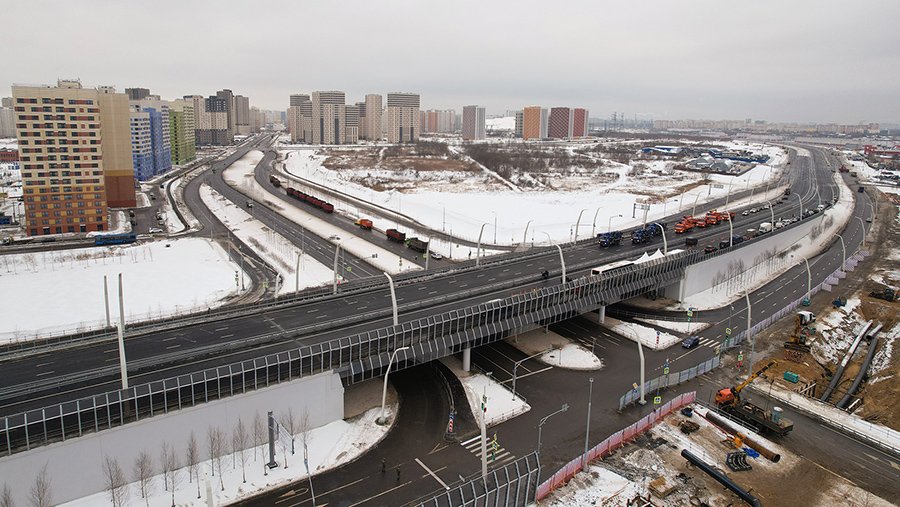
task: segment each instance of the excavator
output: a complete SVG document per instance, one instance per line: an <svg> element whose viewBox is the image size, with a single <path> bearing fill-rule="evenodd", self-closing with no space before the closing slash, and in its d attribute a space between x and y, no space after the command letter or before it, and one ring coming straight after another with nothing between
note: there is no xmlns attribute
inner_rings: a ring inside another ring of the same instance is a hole
<svg viewBox="0 0 900 507"><path fill-rule="evenodd" d="M814 313L807 311L799 311L795 317L795 324L794 329L789 339L784 342L784 348L805 353L810 352L811 348L807 342L810 337L814 336L816 331L812 324L817 320Z"/></svg>
<svg viewBox="0 0 900 507"><path fill-rule="evenodd" d="M773 411L768 411L750 402L740 398L740 392L755 379L777 364L777 361L773 360L752 374L745 380L737 386L720 389L715 396L716 406L722 411L741 421L750 427L762 432L770 432L780 436L788 434L793 428L793 423L781 416L781 409L776 407Z"/></svg>

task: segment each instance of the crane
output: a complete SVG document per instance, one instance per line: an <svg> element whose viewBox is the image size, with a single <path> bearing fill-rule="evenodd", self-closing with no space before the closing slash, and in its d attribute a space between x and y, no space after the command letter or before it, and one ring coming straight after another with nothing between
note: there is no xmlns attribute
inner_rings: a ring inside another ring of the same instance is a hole
<svg viewBox="0 0 900 507"><path fill-rule="evenodd" d="M744 381L735 387L723 388L716 393L715 400L718 406L730 406L735 405L739 398L740 392L755 379L769 369L777 364L777 361L773 360L752 374Z"/></svg>

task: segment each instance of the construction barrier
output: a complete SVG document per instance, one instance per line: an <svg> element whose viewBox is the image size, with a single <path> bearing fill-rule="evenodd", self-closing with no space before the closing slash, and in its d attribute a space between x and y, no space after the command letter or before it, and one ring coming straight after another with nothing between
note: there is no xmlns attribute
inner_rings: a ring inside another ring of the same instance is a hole
<svg viewBox="0 0 900 507"><path fill-rule="evenodd" d="M679 372L662 375L645 382L644 387L645 396L649 393L685 382L710 371L719 366L720 362L720 356L715 356L699 364ZM619 411L621 411L627 406L640 399L640 389L636 388L626 392L619 400Z"/></svg>
<svg viewBox="0 0 900 507"><path fill-rule="evenodd" d="M585 454L580 455L572 460L537 487L536 499L539 501L549 495L552 491L565 484L581 470L584 464L605 456L655 425L658 421L675 411L686 405L694 402L696 395L695 390L677 396L638 421L615 433L591 449Z"/></svg>

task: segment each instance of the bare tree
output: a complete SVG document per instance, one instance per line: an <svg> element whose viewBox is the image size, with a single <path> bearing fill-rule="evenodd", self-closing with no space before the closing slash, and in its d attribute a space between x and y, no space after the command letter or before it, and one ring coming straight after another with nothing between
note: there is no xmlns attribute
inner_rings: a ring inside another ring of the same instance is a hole
<svg viewBox="0 0 900 507"><path fill-rule="evenodd" d="M113 507L123 507L127 498L128 493L126 476L117 459L106 456L103 465L103 472L104 488L108 493Z"/></svg>
<svg viewBox="0 0 900 507"><path fill-rule="evenodd" d="M179 465L178 458L174 446L169 446L168 452L165 452L165 463L164 467L167 471L166 473L168 482L171 486L171 502L172 507L175 507L175 493L179 477L178 473Z"/></svg>
<svg viewBox="0 0 900 507"><path fill-rule="evenodd" d="M253 454L254 462L256 461L257 450L263 443L265 433L265 429L263 425L262 418L259 412L256 412L254 419L253 426L253 440L254 450ZM264 457L264 450L263 455Z"/></svg>
<svg viewBox="0 0 900 507"><path fill-rule="evenodd" d="M11 490L7 484L4 484L2 492L0 492L0 507L14 507L14 503L12 497Z"/></svg>
<svg viewBox="0 0 900 507"><path fill-rule="evenodd" d="M30 490L30 503L31 507L51 507L52 503L51 486L51 481L47 469L47 464L45 464L35 478L34 482Z"/></svg>
<svg viewBox="0 0 900 507"><path fill-rule="evenodd" d="M247 429L239 417L237 424L233 430L232 441L232 445L235 452L239 457L242 467L242 482L246 484L246 474L245 470L247 461L247 449L249 442L249 437Z"/></svg>
<svg viewBox="0 0 900 507"><path fill-rule="evenodd" d="M303 447L304 459L307 469L307 473L309 471L308 466L308 444L310 440L311 423L308 409L304 409L300 417L298 424L298 430L301 443Z"/></svg>
<svg viewBox="0 0 900 507"><path fill-rule="evenodd" d="M281 423L288 431L292 444L289 450L291 454L294 454L293 443L293 438L296 432L297 420L292 407L288 409L287 413L282 415L282 419ZM284 449L282 444L285 463L285 468L288 468L287 449Z"/></svg>
<svg viewBox="0 0 900 507"><path fill-rule="evenodd" d="M168 467L169 463L167 458L170 452L171 445L167 441L163 441L161 445L160 454L160 464L161 468L160 471L163 476L164 480L164 490L169 492L169 488L168 475L169 469Z"/></svg>
<svg viewBox="0 0 900 507"><path fill-rule="evenodd" d="M216 470L218 470L221 489L224 491L224 484L222 476L222 461L225 449L225 444L223 431L217 427L208 427L207 434L207 443L209 455L211 472L214 477Z"/></svg>
<svg viewBox="0 0 900 507"><path fill-rule="evenodd" d="M152 457L146 450L142 450L135 460L133 471L133 478L138 484L140 490L141 498L145 498L145 504L149 506L149 494L151 493L152 481L154 474Z"/></svg>
<svg viewBox="0 0 900 507"><path fill-rule="evenodd" d="M199 475L199 468L198 464L200 459L198 442L193 431L192 430L189 437L188 446L186 452L186 464L188 468L189 482L190 484L192 476L197 479L197 499L201 498Z"/></svg>

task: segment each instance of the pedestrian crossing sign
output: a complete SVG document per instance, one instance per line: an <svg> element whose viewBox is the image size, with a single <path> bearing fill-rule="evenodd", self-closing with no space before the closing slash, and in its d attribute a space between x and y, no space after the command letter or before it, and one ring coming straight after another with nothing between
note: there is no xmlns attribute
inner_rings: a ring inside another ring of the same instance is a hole
<svg viewBox="0 0 900 507"><path fill-rule="evenodd" d="M653 400L654 405L658 405L661 404L661 396L655 396Z"/></svg>
<svg viewBox="0 0 900 507"><path fill-rule="evenodd" d="M729 327L728 326L725 330L726 337L727 336L731 336L732 332L732 329Z"/></svg>
<svg viewBox="0 0 900 507"><path fill-rule="evenodd" d="M668 375L670 370L668 366L666 366L665 368L664 366L663 373L666 375Z"/></svg>

